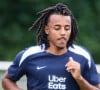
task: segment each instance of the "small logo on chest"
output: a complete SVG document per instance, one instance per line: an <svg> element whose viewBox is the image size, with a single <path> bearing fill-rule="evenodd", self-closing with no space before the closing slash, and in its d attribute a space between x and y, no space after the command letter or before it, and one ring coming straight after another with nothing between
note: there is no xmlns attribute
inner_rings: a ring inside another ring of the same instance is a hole
<svg viewBox="0 0 100 90"><path fill-rule="evenodd" d="M37 66L36 69L38 70L46 68L48 66Z"/></svg>

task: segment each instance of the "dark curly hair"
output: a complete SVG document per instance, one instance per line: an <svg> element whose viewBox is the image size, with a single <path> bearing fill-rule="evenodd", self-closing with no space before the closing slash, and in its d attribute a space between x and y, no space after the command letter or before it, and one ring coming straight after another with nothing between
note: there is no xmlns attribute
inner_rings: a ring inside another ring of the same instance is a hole
<svg viewBox="0 0 100 90"><path fill-rule="evenodd" d="M47 38L47 34L45 32L45 26L47 25L50 15L55 14L53 13L62 15L66 16L70 16L71 18L71 35L67 44L66 47L72 46L73 43L76 39L78 30L77 26L76 21L70 9L65 5L61 3L59 3L54 6L52 6L43 10L37 13L42 15L32 24L32 26L28 29L31 30L35 27L39 28L38 29L37 34L37 44L40 45L45 44L45 49L49 47L48 39Z"/></svg>

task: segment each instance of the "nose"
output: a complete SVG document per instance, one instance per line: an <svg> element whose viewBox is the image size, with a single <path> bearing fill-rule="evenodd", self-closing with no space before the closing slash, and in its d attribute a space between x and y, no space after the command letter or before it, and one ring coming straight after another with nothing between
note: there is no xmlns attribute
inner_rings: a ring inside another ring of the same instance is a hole
<svg viewBox="0 0 100 90"><path fill-rule="evenodd" d="M61 29L61 33L60 31L61 35L65 35L66 31L65 29Z"/></svg>

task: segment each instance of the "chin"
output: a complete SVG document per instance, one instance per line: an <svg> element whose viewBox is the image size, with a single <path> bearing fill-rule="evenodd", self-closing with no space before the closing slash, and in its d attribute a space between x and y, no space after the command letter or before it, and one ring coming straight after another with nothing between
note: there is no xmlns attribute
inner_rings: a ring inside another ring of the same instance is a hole
<svg viewBox="0 0 100 90"><path fill-rule="evenodd" d="M62 49L66 48L66 46L57 46L58 49Z"/></svg>

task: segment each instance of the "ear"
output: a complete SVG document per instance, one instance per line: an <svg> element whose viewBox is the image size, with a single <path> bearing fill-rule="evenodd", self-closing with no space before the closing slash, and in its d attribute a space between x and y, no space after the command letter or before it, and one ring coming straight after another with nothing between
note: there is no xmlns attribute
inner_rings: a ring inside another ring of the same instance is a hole
<svg viewBox="0 0 100 90"><path fill-rule="evenodd" d="M48 26L45 26L45 32L48 36L49 30Z"/></svg>

